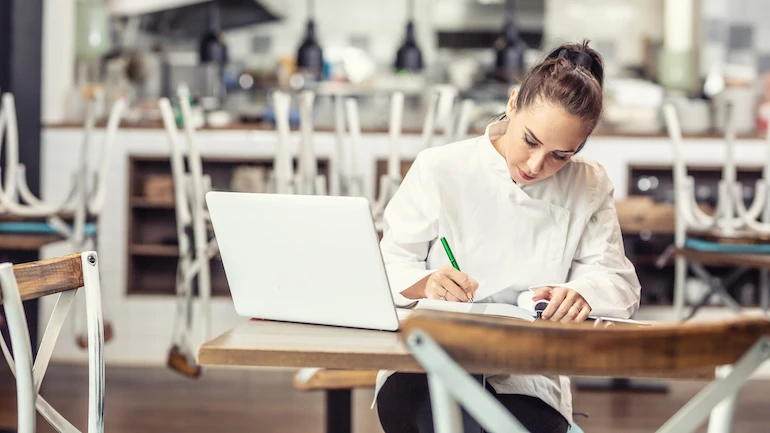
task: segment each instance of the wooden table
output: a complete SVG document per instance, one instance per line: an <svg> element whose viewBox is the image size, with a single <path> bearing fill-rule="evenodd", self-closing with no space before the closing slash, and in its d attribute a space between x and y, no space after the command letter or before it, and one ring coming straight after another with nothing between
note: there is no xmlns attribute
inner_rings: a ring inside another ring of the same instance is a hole
<svg viewBox="0 0 770 433"><path fill-rule="evenodd" d="M296 368L315 367L335 369L356 370L396 369L400 371L419 372L423 371L400 340L398 332L377 331L325 326L255 320L250 320L241 324L199 347L197 361L199 365L214 366L282 367ZM352 389L334 389L326 391L326 432L350 433L352 416Z"/></svg>
<svg viewBox="0 0 770 433"><path fill-rule="evenodd" d="M241 324L199 347L197 356L198 364L207 366L289 367L294 368L314 367L356 370L397 369L401 371L418 372L422 370L399 338L399 332L377 331L318 325L311 325L258 320L250 320Z"/></svg>
<svg viewBox="0 0 770 433"><path fill-rule="evenodd" d="M564 325L543 321L531 323L505 318L424 311L412 313L401 325L404 333L419 328L430 334L460 366L472 374L560 374L572 376L652 378L713 379L715 366L734 362L762 335L770 335L770 321L743 318L714 323L663 324L645 327L618 325L609 329L593 329L590 323ZM198 347L197 362L203 366L276 367L300 368L311 367L353 370L397 370L403 372L424 372L402 341L402 333L257 320L249 320ZM329 425L330 419L338 419L332 412L327 419L328 431L350 431L350 418L341 418L347 422ZM333 402L326 408L335 407L340 410L340 405Z"/></svg>

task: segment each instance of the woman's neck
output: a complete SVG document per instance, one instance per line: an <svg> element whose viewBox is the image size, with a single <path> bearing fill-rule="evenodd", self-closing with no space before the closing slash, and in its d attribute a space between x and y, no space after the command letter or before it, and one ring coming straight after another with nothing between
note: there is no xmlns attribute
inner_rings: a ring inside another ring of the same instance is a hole
<svg viewBox="0 0 770 433"><path fill-rule="evenodd" d="M507 167L507 160L506 155L504 149L506 149L507 139L507 134L504 134L490 141L493 147L504 160ZM511 180L514 184L518 184L512 176L511 175Z"/></svg>

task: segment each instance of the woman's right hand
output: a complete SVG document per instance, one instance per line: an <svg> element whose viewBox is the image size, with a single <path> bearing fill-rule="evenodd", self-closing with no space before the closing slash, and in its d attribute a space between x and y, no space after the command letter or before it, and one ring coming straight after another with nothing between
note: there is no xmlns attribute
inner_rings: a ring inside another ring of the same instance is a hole
<svg viewBox="0 0 770 433"><path fill-rule="evenodd" d="M450 265L445 265L430 275L425 286L425 297L429 299L443 300L457 302L467 302L474 297L479 284L466 273L457 270Z"/></svg>

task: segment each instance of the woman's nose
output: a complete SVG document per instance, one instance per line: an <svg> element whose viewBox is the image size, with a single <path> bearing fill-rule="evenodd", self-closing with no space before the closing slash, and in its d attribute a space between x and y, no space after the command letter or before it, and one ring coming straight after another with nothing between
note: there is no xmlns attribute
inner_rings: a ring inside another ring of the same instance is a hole
<svg viewBox="0 0 770 433"><path fill-rule="evenodd" d="M531 173L531 174L535 175L542 171L544 163L544 158L542 153L538 152L531 155L528 161L528 167Z"/></svg>

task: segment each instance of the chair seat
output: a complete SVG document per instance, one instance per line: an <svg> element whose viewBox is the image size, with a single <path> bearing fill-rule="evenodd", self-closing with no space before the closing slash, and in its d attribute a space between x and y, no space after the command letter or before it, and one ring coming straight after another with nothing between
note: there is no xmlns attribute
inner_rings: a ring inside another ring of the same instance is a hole
<svg viewBox="0 0 770 433"><path fill-rule="evenodd" d="M725 243L693 238L687 238L685 242L685 247L693 250L706 252L729 253L762 254L770 254L770 244L766 243Z"/></svg>
<svg viewBox="0 0 770 433"><path fill-rule="evenodd" d="M0 233L25 234L58 234L54 227L45 222L19 221L17 222L0 222ZM88 237L96 235L97 229L97 223L86 223L84 226L84 234ZM72 229L73 225L69 225L70 229Z"/></svg>
<svg viewBox="0 0 770 433"><path fill-rule="evenodd" d="M740 267L760 269L770 269L770 254L753 254L701 251L689 248L682 248L674 250L673 255L683 257L689 260L700 263L705 266L724 267Z"/></svg>

